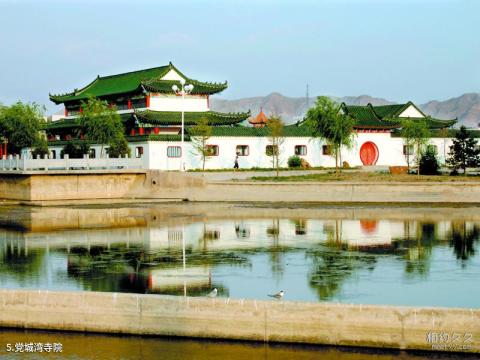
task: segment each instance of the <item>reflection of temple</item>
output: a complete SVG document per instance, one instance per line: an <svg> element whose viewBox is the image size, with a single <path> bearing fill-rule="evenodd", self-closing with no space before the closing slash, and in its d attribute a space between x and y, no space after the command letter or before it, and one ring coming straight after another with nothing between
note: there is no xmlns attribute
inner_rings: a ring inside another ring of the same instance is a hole
<svg viewBox="0 0 480 360"><path fill-rule="evenodd" d="M28 253L30 248L64 249L68 252L71 247L82 247L88 249L93 246L100 246L108 248L114 244L124 244L127 248L131 246L139 246L149 252L165 249L181 249L184 235L186 247L194 251L207 248L209 250L236 249L262 247L272 245L272 237L278 237L278 241L285 246L307 246L321 242L340 242L352 247L363 247L393 244L392 242L417 238L420 233L434 232L430 235L438 240L445 240L455 224L451 221L439 221L434 223L415 221L371 220L356 220L346 219L332 220L302 219L298 220L280 219L245 219L240 221L226 220L217 220L208 222L192 221L181 226L157 223L144 227L135 227L100 229L95 228L52 232L29 232L0 229L0 255L8 244ZM472 229L476 222L464 221L467 230ZM435 225L431 229L428 224Z"/></svg>

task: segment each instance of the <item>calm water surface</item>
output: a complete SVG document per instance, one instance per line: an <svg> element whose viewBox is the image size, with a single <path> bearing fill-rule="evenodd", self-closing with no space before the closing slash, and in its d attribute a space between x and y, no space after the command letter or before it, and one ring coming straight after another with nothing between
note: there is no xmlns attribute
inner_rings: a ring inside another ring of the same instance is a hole
<svg viewBox="0 0 480 360"><path fill-rule="evenodd" d="M164 205L100 208L5 208L0 211L0 288L13 288L128 292L203 296L216 287L221 297L268 299L268 294L284 289L285 299L311 302L328 301L348 303L467 307L480 307L480 257L479 253L480 211L475 207L464 209L354 207L260 208L251 206L210 204L204 206Z"/></svg>

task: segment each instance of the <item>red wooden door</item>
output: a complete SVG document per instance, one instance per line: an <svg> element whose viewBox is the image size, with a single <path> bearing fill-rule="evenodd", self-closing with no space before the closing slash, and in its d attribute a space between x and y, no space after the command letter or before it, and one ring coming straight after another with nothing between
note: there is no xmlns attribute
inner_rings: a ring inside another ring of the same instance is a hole
<svg viewBox="0 0 480 360"><path fill-rule="evenodd" d="M376 162L378 158L378 149L376 145L372 142L366 142L361 146L360 151L360 158L363 164L363 165L367 166L371 165L375 165Z"/></svg>

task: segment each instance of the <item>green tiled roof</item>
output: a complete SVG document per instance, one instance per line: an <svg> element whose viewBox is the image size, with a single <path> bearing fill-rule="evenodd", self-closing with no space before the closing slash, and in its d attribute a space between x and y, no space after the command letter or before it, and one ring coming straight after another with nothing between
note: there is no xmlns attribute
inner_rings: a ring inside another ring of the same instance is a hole
<svg viewBox="0 0 480 360"><path fill-rule="evenodd" d="M355 128L368 128L395 129L400 127L402 120L407 119L397 116L410 106L413 106L422 114L426 116L423 118L408 118L414 120L419 120L424 119L427 123L430 129L437 129L449 127L455 124L457 120L444 120L433 118L424 114L411 102L402 104L375 106L369 104L365 106L351 105L347 105L343 102L341 106L345 113L352 117L356 120Z"/></svg>
<svg viewBox="0 0 480 360"><path fill-rule="evenodd" d="M79 127L81 125L80 122L80 118L76 117L78 118L66 119L62 119L57 121L45 123L45 130L50 130L63 129ZM120 114L120 116L123 122L125 122L132 118L132 113L123 113L125 114Z"/></svg>
<svg viewBox="0 0 480 360"><path fill-rule="evenodd" d="M165 80L160 79L171 70L175 70L180 76L184 77L187 83L195 85L192 94L212 94L224 90L227 86L226 82L221 84L201 82L196 80L191 79L185 76L174 67L170 62L169 65L119 74L115 75L101 77L99 76L88 85L80 89L76 89L70 93L55 95L49 94L50 100L58 104L66 102L86 100L88 96L101 97L142 92L144 88L151 91L173 93L172 86L174 84L180 85L179 81Z"/></svg>
<svg viewBox="0 0 480 360"><path fill-rule="evenodd" d="M250 116L250 112L246 113L223 113L211 111L206 112L184 112L184 121L185 125L196 125L199 119L206 117L208 120L209 124L213 126L238 124L246 119ZM136 112L136 116L141 123L146 123L154 125L181 125L181 112L155 111L147 110Z"/></svg>
<svg viewBox="0 0 480 360"><path fill-rule="evenodd" d="M214 127L212 130L212 136L225 137L266 137L270 136L268 127L259 128L239 126L234 126L232 127ZM284 127L283 137L311 137L312 133L310 129L306 126L289 125Z"/></svg>
<svg viewBox="0 0 480 360"><path fill-rule="evenodd" d="M127 136L126 138L128 142L136 142L157 141L181 141L181 135L179 134L150 134L148 135ZM190 137L187 133L184 137L185 142L186 141L190 141Z"/></svg>
<svg viewBox="0 0 480 360"><path fill-rule="evenodd" d="M433 129L430 134L432 138L454 138L456 134L458 131L458 129L446 129L445 133L439 129ZM480 130L467 130L470 135L475 138L480 138ZM396 130L392 132L392 137L402 137L402 133L398 130Z"/></svg>

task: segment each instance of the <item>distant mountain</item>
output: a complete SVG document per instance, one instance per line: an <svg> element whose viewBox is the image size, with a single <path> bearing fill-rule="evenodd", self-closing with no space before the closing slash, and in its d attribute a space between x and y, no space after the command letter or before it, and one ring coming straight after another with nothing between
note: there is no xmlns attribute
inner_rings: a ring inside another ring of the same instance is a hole
<svg viewBox="0 0 480 360"><path fill-rule="evenodd" d="M293 123L298 120L302 119L307 110L307 103L305 97L296 98L284 96L278 93L273 93L266 96L253 97L234 100L226 100L214 98L211 99L211 106L213 110L224 112L235 112L251 110L253 116L257 115L261 108L268 115L275 114L281 116L286 123ZM449 119L458 117L459 124L463 124L468 127L477 127L480 122L480 94L475 93L464 95L444 101L431 101L425 104L419 104L419 107L426 113L434 117ZM366 95L359 96L333 97L331 98L339 102L344 102L350 105L364 105L371 103L374 105L381 105L394 104L395 102L381 98L377 98ZM316 99L310 97L308 106L312 106Z"/></svg>
<svg viewBox="0 0 480 360"><path fill-rule="evenodd" d="M480 119L480 93L468 93L461 96L443 101L431 101L420 106L424 112L434 117L450 119L458 117L460 123L470 128L475 128L479 127Z"/></svg>

